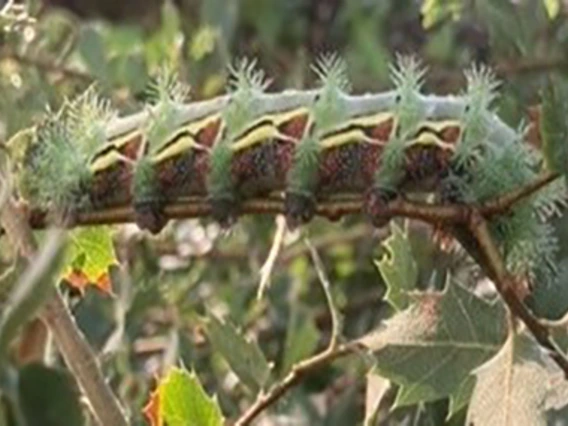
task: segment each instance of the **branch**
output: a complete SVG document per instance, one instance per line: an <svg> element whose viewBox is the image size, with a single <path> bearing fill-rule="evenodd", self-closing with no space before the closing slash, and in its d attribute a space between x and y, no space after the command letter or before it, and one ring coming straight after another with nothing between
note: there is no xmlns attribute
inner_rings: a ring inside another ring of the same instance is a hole
<svg viewBox="0 0 568 426"><path fill-rule="evenodd" d="M101 425L120 426L126 426L127 422L119 403L105 381L94 354L75 323L58 291L47 301L39 315L55 336L55 340L66 362L78 381L90 403L95 417ZM37 245L30 228L21 209L9 197L0 210L0 222L6 231L7 235L23 255L31 260L35 259L37 251Z"/></svg>
<svg viewBox="0 0 568 426"><path fill-rule="evenodd" d="M497 290L513 315L521 320L540 344L549 351L551 357L562 370L568 380L568 360L562 351L550 337L549 329L537 319L523 303L519 298L515 290L515 280L507 270L502 257L491 236L486 221L479 212L473 210L469 224L469 229L475 238L483 260L480 265L495 284Z"/></svg>
<svg viewBox="0 0 568 426"><path fill-rule="evenodd" d="M363 349L359 341L355 340L347 343L338 345L334 348L330 348L308 359L301 361L294 365L285 377L270 388L267 392L259 394L256 400L234 424L234 426L244 426L248 425L261 413L277 401L292 388L302 381L306 376L342 357L349 355Z"/></svg>

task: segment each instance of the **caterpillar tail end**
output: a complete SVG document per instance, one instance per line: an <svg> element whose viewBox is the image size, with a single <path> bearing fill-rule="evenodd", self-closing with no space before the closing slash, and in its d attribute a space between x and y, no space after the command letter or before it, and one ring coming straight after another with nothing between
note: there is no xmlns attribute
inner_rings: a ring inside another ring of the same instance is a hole
<svg viewBox="0 0 568 426"><path fill-rule="evenodd" d="M298 228L298 227L307 223L315 216L316 210L316 199L310 194L291 192L287 192L286 194L284 206L284 212L288 229L292 231Z"/></svg>

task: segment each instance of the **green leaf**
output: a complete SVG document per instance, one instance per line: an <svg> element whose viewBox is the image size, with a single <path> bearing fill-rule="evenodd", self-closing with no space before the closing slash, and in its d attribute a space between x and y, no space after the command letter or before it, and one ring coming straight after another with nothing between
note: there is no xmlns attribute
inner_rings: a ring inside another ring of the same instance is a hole
<svg viewBox="0 0 568 426"><path fill-rule="evenodd" d="M393 222L391 226L391 235L384 241L383 245L386 252L380 260L375 262L386 284L387 289L385 299L397 310L401 310L406 308L410 301L408 292L414 289L418 276L418 269L412 253L411 246L408 239L407 222L405 222L404 228L401 228Z"/></svg>
<svg viewBox="0 0 568 426"><path fill-rule="evenodd" d="M568 86L557 79L552 79L544 90L542 97L542 113L540 123L540 127L543 144L543 152L548 168L553 171L560 173L566 176L568 173L568 122L565 120L568 115Z"/></svg>
<svg viewBox="0 0 568 426"><path fill-rule="evenodd" d="M475 371L476 382L469 408L466 424L471 424L489 426L533 426L546 425L546 409L551 408L560 408L568 403L568 389L563 374L533 339L526 334L511 335L498 354Z"/></svg>
<svg viewBox="0 0 568 426"><path fill-rule="evenodd" d="M313 320L305 316L299 317L297 314L289 323L285 346L284 358L281 369L284 374L287 373L293 364L311 355L316 348L319 340L319 332Z"/></svg>
<svg viewBox="0 0 568 426"><path fill-rule="evenodd" d="M213 346L225 359L234 373L238 376L242 383L255 394L267 383L270 375L270 368L267 361L257 343L247 340L232 324L227 321L223 322L213 315L209 315L207 320L206 331Z"/></svg>
<svg viewBox="0 0 568 426"><path fill-rule="evenodd" d="M52 368L39 364L28 364L19 370L18 381L18 399L21 411L27 425L58 426L64 424L68 426L80 426L86 424L80 402L80 393L71 375L66 371Z"/></svg>
<svg viewBox="0 0 568 426"><path fill-rule="evenodd" d="M548 16L550 20L552 20L557 17L560 11L561 3L560 5L560 0L543 0L543 4L546 10Z"/></svg>
<svg viewBox="0 0 568 426"><path fill-rule="evenodd" d="M455 415L465 407L466 407L470 400L475 384L475 380L473 376L468 376L462 383L459 388L454 394L450 395L450 397L447 417L450 418Z"/></svg>
<svg viewBox="0 0 568 426"><path fill-rule="evenodd" d="M107 60L104 42L98 31L93 28L87 27L80 35L78 45L78 50L88 69L91 74L97 77L97 79L103 82L108 80L109 74L107 66Z"/></svg>
<svg viewBox="0 0 568 426"><path fill-rule="evenodd" d="M400 406L435 400L453 395L460 387L472 370L494 355L500 348L505 338L505 319L503 306L498 303L490 304L457 284L448 282L443 292L420 293L414 296L416 301L408 308L386 321L385 325L362 340L365 345L375 352L378 372L400 386L395 405Z"/></svg>
<svg viewBox="0 0 568 426"><path fill-rule="evenodd" d="M196 375L185 370L173 367L159 385L159 396L160 418L164 420L168 426L222 426L224 423L224 418L216 399L208 396L204 390Z"/></svg>
<svg viewBox="0 0 568 426"><path fill-rule="evenodd" d="M110 293L110 281L108 271L109 267L118 263L116 257L109 227L93 227L78 228L70 232L68 247L65 254L65 261L62 278L66 280L72 285L77 287L82 290L86 284L94 284L105 292Z"/></svg>

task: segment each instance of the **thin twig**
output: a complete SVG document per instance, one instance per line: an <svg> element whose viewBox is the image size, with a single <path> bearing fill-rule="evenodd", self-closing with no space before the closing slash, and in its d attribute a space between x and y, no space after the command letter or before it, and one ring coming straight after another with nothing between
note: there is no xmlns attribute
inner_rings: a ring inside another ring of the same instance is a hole
<svg viewBox="0 0 568 426"><path fill-rule="evenodd" d="M471 216L469 228L476 240L484 261L482 265L488 275L494 282L497 290L512 313L523 322L535 338L544 348L548 350L551 357L563 371L567 379L568 377L568 360L561 350L550 337L549 329L538 320L529 310L518 297L515 291L515 284L514 279L507 270L502 257L497 247L494 242L487 225L486 221L479 212L474 211Z"/></svg>
<svg viewBox="0 0 568 426"><path fill-rule="evenodd" d="M304 241L309 251L317 273L326 297L331 318L331 335L328 348L331 352L337 347L342 328L342 319L333 297L330 282L325 270L322 260L314 246L310 242L309 238L305 237Z"/></svg>
<svg viewBox="0 0 568 426"><path fill-rule="evenodd" d="M357 341L349 341L351 342L339 345L333 349L329 348L322 352L312 357L299 362L293 366L287 375L280 381L270 388L267 392L259 394L256 400L234 424L234 426L244 426L248 425L262 412L281 398L286 393L304 379L308 375L340 358L357 352L365 348Z"/></svg>
<svg viewBox="0 0 568 426"><path fill-rule="evenodd" d="M487 219L495 215L503 214L507 212L518 202L530 196L545 186L559 178L560 174L553 172L543 172L538 178L526 185L488 202L484 204L480 207L479 212Z"/></svg>

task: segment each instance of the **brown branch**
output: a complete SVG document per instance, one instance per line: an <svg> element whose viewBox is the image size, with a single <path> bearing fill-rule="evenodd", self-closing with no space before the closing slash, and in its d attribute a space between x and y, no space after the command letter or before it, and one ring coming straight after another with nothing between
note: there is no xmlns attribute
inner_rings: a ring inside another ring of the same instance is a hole
<svg viewBox="0 0 568 426"><path fill-rule="evenodd" d="M513 315L521 320L540 344L549 351L549 355L563 371L567 379L568 377L568 360L562 351L551 338L549 333L549 329L536 318L524 304L518 296L515 290L516 288L514 279L507 270L501 254L494 242L487 225L486 221L479 212L473 210L469 224L469 229L475 238L482 257L481 265L487 274L493 281L497 290Z"/></svg>
<svg viewBox="0 0 568 426"><path fill-rule="evenodd" d="M55 336L55 340L67 364L77 379L91 405L94 414L100 425L126 426L127 422L119 403L106 383L98 364L95 356L73 319L59 293L55 291L53 296L46 302L39 315ZM37 251L37 245L30 228L22 211L12 200L8 198L0 210L0 222L6 231L8 237L25 257L31 260L35 258Z"/></svg>
<svg viewBox="0 0 568 426"><path fill-rule="evenodd" d="M299 362L293 366L287 375L280 381L271 387L268 391L259 394L256 400L234 424L234 426L245 426L250 424L259 414L277 401L292 388L300 382L307 376L313 373L317 370L340 358L357 352L365 348L356 340L326 350L312 357Z"/></svg>

